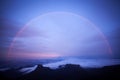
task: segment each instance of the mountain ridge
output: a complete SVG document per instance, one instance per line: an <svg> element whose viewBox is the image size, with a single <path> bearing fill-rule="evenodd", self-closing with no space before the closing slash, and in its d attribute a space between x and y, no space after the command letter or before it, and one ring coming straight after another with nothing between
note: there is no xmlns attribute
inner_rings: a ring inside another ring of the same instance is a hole
<svg viewBox="0 0 120 80"><path fill-rule="evenodd" d="M35 68L34 70L26 74L23 74L25 73L18 71L20 70L24 68L25 67L16 69L11 69L4 71L0 71L0 80L10 80L8 79L13 80L49 80L47 79L52 80L106 80L110 79L115 80L119 80L120 78L119 73L120 75L120 65L115 65L107 66L100 68L84 68L79 65L75 64L69 64L61 65L56 69L52 69L48 67L44 67L43 65L39 64L34 66Z"/></svg>

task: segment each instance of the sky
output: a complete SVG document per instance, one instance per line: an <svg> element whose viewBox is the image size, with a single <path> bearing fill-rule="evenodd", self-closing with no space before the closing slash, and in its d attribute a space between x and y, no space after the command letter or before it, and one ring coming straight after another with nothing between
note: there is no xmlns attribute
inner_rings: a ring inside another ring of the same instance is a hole
<svg viewBox="0 0 120 80"><path fill-rule="evenodd" d="M33 56L36 58L40 58L37 56L41 56L45 58L54 57L58 57L62 55L77 56L84 56L89 58L92 57L92 58L105 57L111 56L110 52L108 50L108 43L110 47L112 52L112 58L120 58L120 50L119 52L120 44L120 13L120 1L118 0L1 0L0 3L0 34L0 59L6 59L6 56L8 56L10 46L11 46L12 43L13 45L11 52L14 56L21 57L30 55L29 56L29 58L33 58ZM95 27L94 29L92 24L96 25L96 26L102 35L102 38L101 36L98 31L96 31ZM93 43L99 39L102 43L98 43L92 44ZM22 31L23 27L27 24L28 27L24 30ZM95 40L96 38L97 37L93 37L93 33L98 36L97 40ZM107 39L107 44L103 38L103 36ZM83 39L84 43L84 45L82 41L77 41L82 38ZM80 24L81 22L84 27L83 28L78 26L82 25ZM83 37L78 37L80 33L81 32L82 36ZM71 32L67 33L68 27ZM41 47L42 44L47 45L47 49L45 45ZM43 33L38 29L42 30L43 28ZM85 39L86 37L90 37L89 39ZM20 52L18 48L22 48ZM39 18L38 16L41 16L42 14L43 16ZM40 36L39 38L33 36ZM43 40L41 40L42 35L43 36ZM47 30L46 31L44 35L44 30ZM53 13L55 12L61 12L59 13ZM85 20L89 20L91 22L89 22ZM47 35L47 39L45 35L46 33ZM76 26L74 27L74 29L72 25ZM88 33L89 29L91 31ZM63 32L58 32L60 31L65 31ZM15 37L17 39L14 41ZM78 51L81 49L83 51ZM40 26L38 25L42 25L42 27ZM20 32L21 30L21 33L17 34ZM40 45L36 44L40 43ZM83 32L82 31L85 31L85 33ZM55 40L58 39L60 40ZM48 49L50 50L45 50ZM107 55L105 54L108 53Z"/></svg>

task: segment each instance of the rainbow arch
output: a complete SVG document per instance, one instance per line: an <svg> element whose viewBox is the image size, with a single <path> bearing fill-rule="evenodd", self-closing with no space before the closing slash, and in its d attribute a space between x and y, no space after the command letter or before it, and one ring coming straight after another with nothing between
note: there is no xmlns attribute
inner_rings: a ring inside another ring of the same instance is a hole
<svg viewBox="0 0 120 80"><path fill-rule="evenodd" d="M106 44L108 48L109 54L112 55L112 50L110 45L107 39L104 35L100 30L98 27L95 27L97 26L90 21L82 16L72 13L68 12L49 12L51 13L47 13L39 16L31 20L26 24L25 23L25 27L24 25L23 28L19 31L17 33L13 40L14 41L12 41L7 54L8 58L12 53L11 52L13 46L15 42L17 37L27 28L28 28L31 23L39 19L40 18L45 16L49 14L58 14L56 13L69 14L74 15L80 18L91 25L92 25L93 28L99 33Z"/></svg>

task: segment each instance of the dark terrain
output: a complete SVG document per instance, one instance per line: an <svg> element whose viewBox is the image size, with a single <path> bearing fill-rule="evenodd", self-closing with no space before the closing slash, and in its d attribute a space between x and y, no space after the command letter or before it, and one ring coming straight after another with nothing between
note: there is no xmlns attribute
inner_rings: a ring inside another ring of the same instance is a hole
<svg viewBox="0 0 120 80"><path fill-rule="evenodd" d="M38 65L36 69L30 73L26 74L24 74L18 71L21 68L16 69L12 68L14 69L10 69L5 71L0 71L0 80L120 80L120 65L106 66L102 68L82 68L81 66L72 64L68 64L64 65L59 66L59 68L55 69L51 69L47 67L43 67L42 65Z"/></svg>

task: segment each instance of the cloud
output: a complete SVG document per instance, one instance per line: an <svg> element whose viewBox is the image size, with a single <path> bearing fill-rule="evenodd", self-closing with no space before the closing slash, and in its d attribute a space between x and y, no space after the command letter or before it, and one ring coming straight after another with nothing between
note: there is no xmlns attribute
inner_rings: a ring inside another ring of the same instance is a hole
<svg viewBox="0 0 120 80"><path fill-rule="evenodd" d="M8 19L4 18L0 18L1 23L0 30L0 52L1 50L0 56L3 57L5 56L8 51L8 49L13 39L17 32L20 28L17 26L15 25L17 24Z"/></svg>

